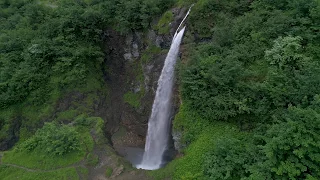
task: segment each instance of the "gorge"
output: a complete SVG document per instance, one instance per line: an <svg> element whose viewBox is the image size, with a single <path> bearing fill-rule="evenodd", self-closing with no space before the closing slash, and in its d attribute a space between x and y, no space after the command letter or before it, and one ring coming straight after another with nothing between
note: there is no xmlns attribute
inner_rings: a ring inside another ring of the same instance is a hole
<svg viewBox="0 0 320 180"><path fill-rule="evenodd" d="M320 135L320 50L320 2L315 0L98 0L1 0L0 6L0 179L7 180L19 179L24 180L60 179L81 180L130 180L259 179L320 179L319 169ZM188 9L193 3L192 11L189 15Z"/></svg>

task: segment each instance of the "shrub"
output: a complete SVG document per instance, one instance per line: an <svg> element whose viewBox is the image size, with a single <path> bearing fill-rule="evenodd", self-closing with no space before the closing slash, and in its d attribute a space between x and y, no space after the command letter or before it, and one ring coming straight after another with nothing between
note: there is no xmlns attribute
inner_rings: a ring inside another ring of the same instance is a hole
<svg viewBox="0 0 320 180"><path fill-rule="evenodd" d="M234 179L234 178L238 179L245 176L246 172L246 166L252 163L253 160L250 155L251 151L247 149L245 145L246 141L235 138L223 137L218 139L216 144L214 148L211 152L206 155L206 159L204 165L204 172L207 179Z"/></svg>
<svg viewBox="0 0 320 180"><path fill-rule="evenodd" d="M42 128L38 130L34 136L27 140L23 143L21 145L19 148L21 150L33 151L34 150L40 150L45 152L49 155L63 155L70 152L75 151L80 149L80 144L79 135L76 131L74 127L65 125L58 125L54 123L46 123Z"/></svg>
<svg viewBox="0 0 320 180"><path fill-rule="evenodd" d="M112 175L113 169L110 167L109 166L106 170L106 177L110 177Z"/></svg>
<svg viewBox="0 0 320 180"><path fill-rule="evenodd" d="M170 29L170 24L173 20L173 13L171 11L167 11L161 18L158 23L156 27L157 31L158 29L159 34L165 34L169 33Z"/></svg>
<svg viewBox="0 0 320 180"><path fill-rule="evenodd" d="M96 155L92 153L89 153L87 156L87 165L94 166L96 166L99 162L99 157Z"/></svg>
<svg viewBox="0 0 320 180"><path fill-rule="evenodd" d="M124 94L124 98L123 96L125 102L136 108L138 108L140 105L140 94L131 92L126 92L128 93Z"/></svg>

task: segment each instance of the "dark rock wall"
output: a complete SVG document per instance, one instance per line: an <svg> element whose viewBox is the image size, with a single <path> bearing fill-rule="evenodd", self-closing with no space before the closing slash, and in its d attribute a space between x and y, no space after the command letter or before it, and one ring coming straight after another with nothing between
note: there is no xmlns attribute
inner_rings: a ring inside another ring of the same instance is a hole
<svg viewBox="0 0 320 180"><path fill-rule="evenodd" d="M106 131L109 135L115 147L144 147L145 139L148 126L148 119L151 113L152 106L157 86L157 82L161 72L167 52L170 47L172 37L188 9L183 9L173 9L174 20L170 25L170 34L166 35L158 35L156 31L152 30L143 33L139 32L133 32L124 36L112 30L106 30L105 35L105 51L106 55L104 68L105 79L106 83L110 90L108 99L102 107L106 107L105 112L99 113L106 121ZM129 91L135 93L139 93L144 90L141 98L139 107L134 107L124 101L124 94ZM144 51L152 46L161 47L161 52L155 53L148 62L142 62L141 58ZM175 95L172 116L173 117L179 105L178 95ZM137 80L137 72L140 65L142 67L144 82ZM178 93L177 87L175 87L174 94Z"/></svg>

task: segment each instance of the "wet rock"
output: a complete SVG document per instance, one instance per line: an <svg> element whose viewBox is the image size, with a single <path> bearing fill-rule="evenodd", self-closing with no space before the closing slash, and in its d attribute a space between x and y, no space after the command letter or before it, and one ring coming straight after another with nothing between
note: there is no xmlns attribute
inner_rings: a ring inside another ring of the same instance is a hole
<svg viewBox="0 0 320 180"><path fill-rule="evenodd" d="M173 11L175 17L170 26L170 34L162 35L157 35L157 32L151 29L147 32L133 32L123 36L110 29L106 34L106 51L107 56L105 61L106 73L107 86L110 87L110 96L105 101L105 105L99 107L99 111L108 122L106 125L106 134L109 134L114 147L119 146L142 147L144 146L148 125L148 120L151 113L152 106L157 87L157 83L166 57L166 49L169 49L173 34L183 18L184 14L186 13L186 9L176 8ZM124 101L124 96L127 92L140 93L144 92L139 99L140 102L139 107L134 107ZM151 55L146 62L141 60L140 58L147 48L153 46L161 47L161 51ZM140 69L136 68L142 65L143 77L143 81L136 76L141 74ZM119 127L123 127L126 131L120 134ZM179 135L174 135L175 141L179 142ZM178 144L174 146L179 150L181 146ZM157 25L157 22L152 23Z"/></svg>
<svg viewBox="0 0 320 180"><path fill-rule="evenodd" d="M125 54L123 56L125 60L131 62L139 58L140 55L139 50L139 46L141 39L139 34L135 33L136 34L130 34L126 36L124 50Z"/></svg>
<svg viewBox="0 0 320 180"><path fill-rule="evenodd" d="M123 56L126 61L133 61L132 55L129 51L127 54L126 52Z"/></svg>
<svg viewBox="0 0 320 180"><path fill-rule="evenodd" d="M140 84L138 84L133 88L133 92L136 93L140 92L141 91L141 87Z"/></svg>
<svg viewBox="0 0 320 180"><path fill-rule="evenodd" d="M19 139L19 132L21 125L22 117L20 116L16 116L12 121L12 122L9 127L6 133L6 135L5 139L0 139L0 151L4 151L9 149L12 148Z"/></svg>
<svg viewBox="0 0 320 180"><path fill-rule="evenodd" d="M188 9L186 8L174 8L172 11L174 15L174 20L170 25L170 33L173 34L174 34L180 23L183 19Z"/></svg>
<svg viewBox="0 0 320 180"><path fill-rule="evenodd" d="M154 30L149 30L147 36L148 40L152 42L153 43L157 42L156 41L157 36ZM159 45L158 47L160 47Z"/></svg>
<svg viewBox="0 0 320 180"><path fill-rule="evenodd" d="M172 131L172 135L174 143L174 147L178 152L182 152L181 151L185 146L182 142L181 144L182 133L180 131L174 130Z"/></svg>
<svg viewBox="0 0 320 180"><path fill-rule="evenodd" d="M158 47L163 47L164 41L163 37L161 36L157 36L155 41L155 45Z"/></svg>
<svg viewBox="0 0 320 180"><path fill-rule="evenodd" d="M120 175L124 170L124 166L122 165L118 166L120 167L115 168L112 174L111 178L114 178Z"/></svg>
<svg viewBox="0 0 320 180"><path fill-rule="evenodd" d="M138 58L140 56L139 51L139 47L137 43L133 43L132 46L132 54L134 58Z"/></svg>

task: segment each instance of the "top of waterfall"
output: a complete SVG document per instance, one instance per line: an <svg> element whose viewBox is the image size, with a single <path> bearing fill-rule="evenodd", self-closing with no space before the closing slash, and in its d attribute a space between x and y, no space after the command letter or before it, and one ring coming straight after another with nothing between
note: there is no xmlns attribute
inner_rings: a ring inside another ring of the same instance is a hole
<svg viewBox="0 0 320 180"><path fill-rule="evenodd" d="M178 33L180 28L186 19L190 12L192 7L195 5L193 4L192 4L189 9L183 20L182 20L175 33L173 39L175 38Z"/></svg>

